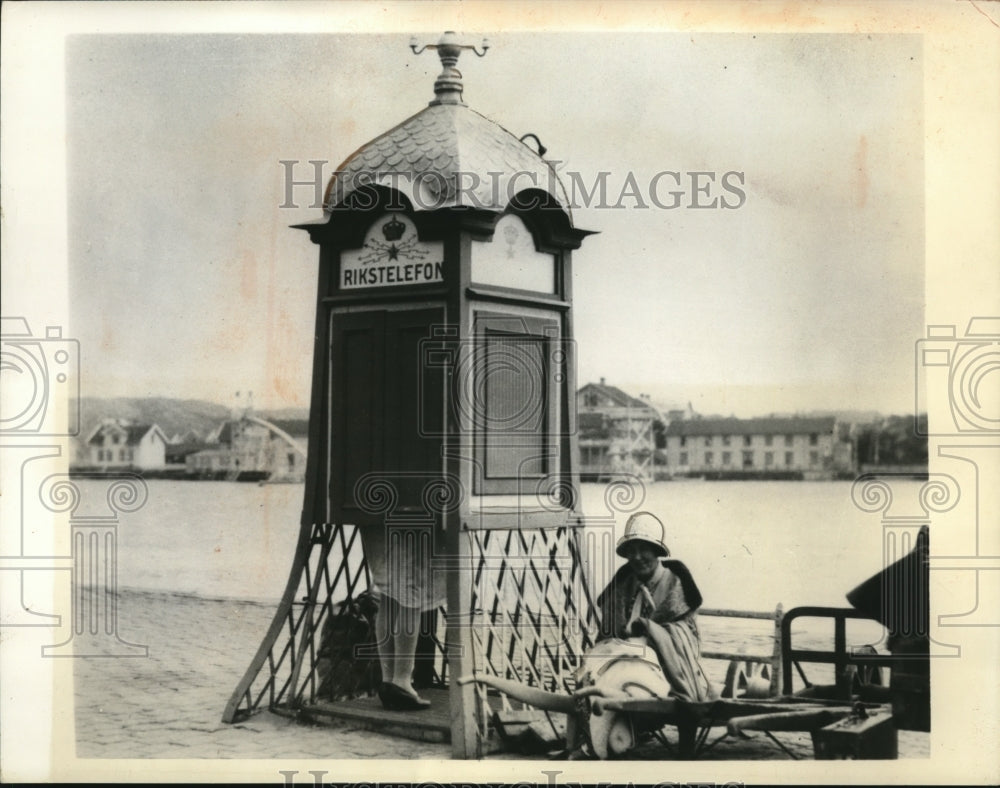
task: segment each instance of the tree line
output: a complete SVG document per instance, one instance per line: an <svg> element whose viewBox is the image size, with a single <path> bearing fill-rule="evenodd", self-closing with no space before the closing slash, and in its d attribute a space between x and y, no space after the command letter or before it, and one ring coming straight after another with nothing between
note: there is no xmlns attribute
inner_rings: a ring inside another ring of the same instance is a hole
<svg viewBox="0 0 1000 788"><path fill-rule="evenodd" d="M889 416L874 423L854 425L853 438L855 445L856 459L859 464L888 465L926 465L928 459L927 420L926 414L919 414L916 419L911 415Z"/></svg>

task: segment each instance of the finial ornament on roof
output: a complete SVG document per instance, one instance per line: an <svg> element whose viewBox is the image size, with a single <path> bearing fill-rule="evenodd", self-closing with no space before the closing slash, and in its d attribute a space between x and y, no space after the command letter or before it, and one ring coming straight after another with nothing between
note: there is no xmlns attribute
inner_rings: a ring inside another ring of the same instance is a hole
<svg viewBox="0 0 1000 788"><path fill-rule="evenodd" d="M472 50L478 57L483 57L489 48L488 38L483 39L479 49L473 44L462 44L457 34L453 31L446 31L436 44L427 44L418 48L417 37L411 37L410 47L414 54L420 54L426 49L436 49L444 69L435 81L434 90L436 98L430 105L450 103L451 104L463 104L462 97L463 86L461 73L456 67L462 49Z"/></svg>

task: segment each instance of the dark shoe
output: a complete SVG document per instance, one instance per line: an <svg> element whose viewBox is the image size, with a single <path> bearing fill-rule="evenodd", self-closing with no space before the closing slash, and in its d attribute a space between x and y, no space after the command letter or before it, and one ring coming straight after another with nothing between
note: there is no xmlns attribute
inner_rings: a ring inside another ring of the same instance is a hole
<svg viewBox="0 0 1000 788"><path fill-rule="evenodd" d="M396 711L413 711L426 710L431 706L431 702L393 683L383 682L379 689L379 697L385 709Z"/></svg>

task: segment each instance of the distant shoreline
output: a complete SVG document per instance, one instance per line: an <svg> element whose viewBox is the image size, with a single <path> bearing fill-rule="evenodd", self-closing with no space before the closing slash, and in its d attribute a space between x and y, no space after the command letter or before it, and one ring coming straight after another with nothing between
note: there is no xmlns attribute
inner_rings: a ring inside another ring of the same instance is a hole
<svg viewBox="0 0 1000 788"><path fill-rule="evenodd" d="M286 483L293 483L302 484L304 481L267 480L266 471L243 471L238 478L231 478L231 473L227 471L214 471L191 473L185 467L150 469L143 469L127 466L110 468L98 466L71 466L69 470L70 478L85 478L97 475L105 475L112 476L118 473L128 473L137 475L147 480L157 479L189 481L232 481L242 483L265 483L269 484Z"/></svg>
<svg viewBox="0 0 1000 788"><path fill-rule="evenodd" d="M776 471L731 471L677 473L667 476L659 476L653 482L688 481L852 481L862 476L875 475L908 476L918 481L926 481L929 477L929 470L926 466L904 465L862 465L858 472L821 472L814 474L797 471L788 472ZM147 480L214 481L232 481L240 483L276 484L304 484L303 480L270 480L250 470L239 478L232 479L230 472L222 471L191 473L185 467L154 469L143 469L131 467L109 468L97 466L71 466L69 470L70 478L85 478L96 475L113 475L117 473L135 474ZM611 473L605 478L598 478L591 474L581 474L581 483L588 484L608 483L615 480L615 474Z"/></svg>

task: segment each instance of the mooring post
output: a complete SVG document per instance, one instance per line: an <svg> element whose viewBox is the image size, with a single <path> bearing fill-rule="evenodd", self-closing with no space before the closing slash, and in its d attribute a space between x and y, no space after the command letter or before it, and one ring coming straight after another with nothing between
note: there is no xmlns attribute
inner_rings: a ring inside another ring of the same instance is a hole
<svg viewBox="0 0 1000 788"><path fill-rule="evenodd" d="M774 612L774 631L771 670L770 688L769 692L771 696L776 696L781 693L782 683L782 629L783 605L778 603Z"/></svg>

